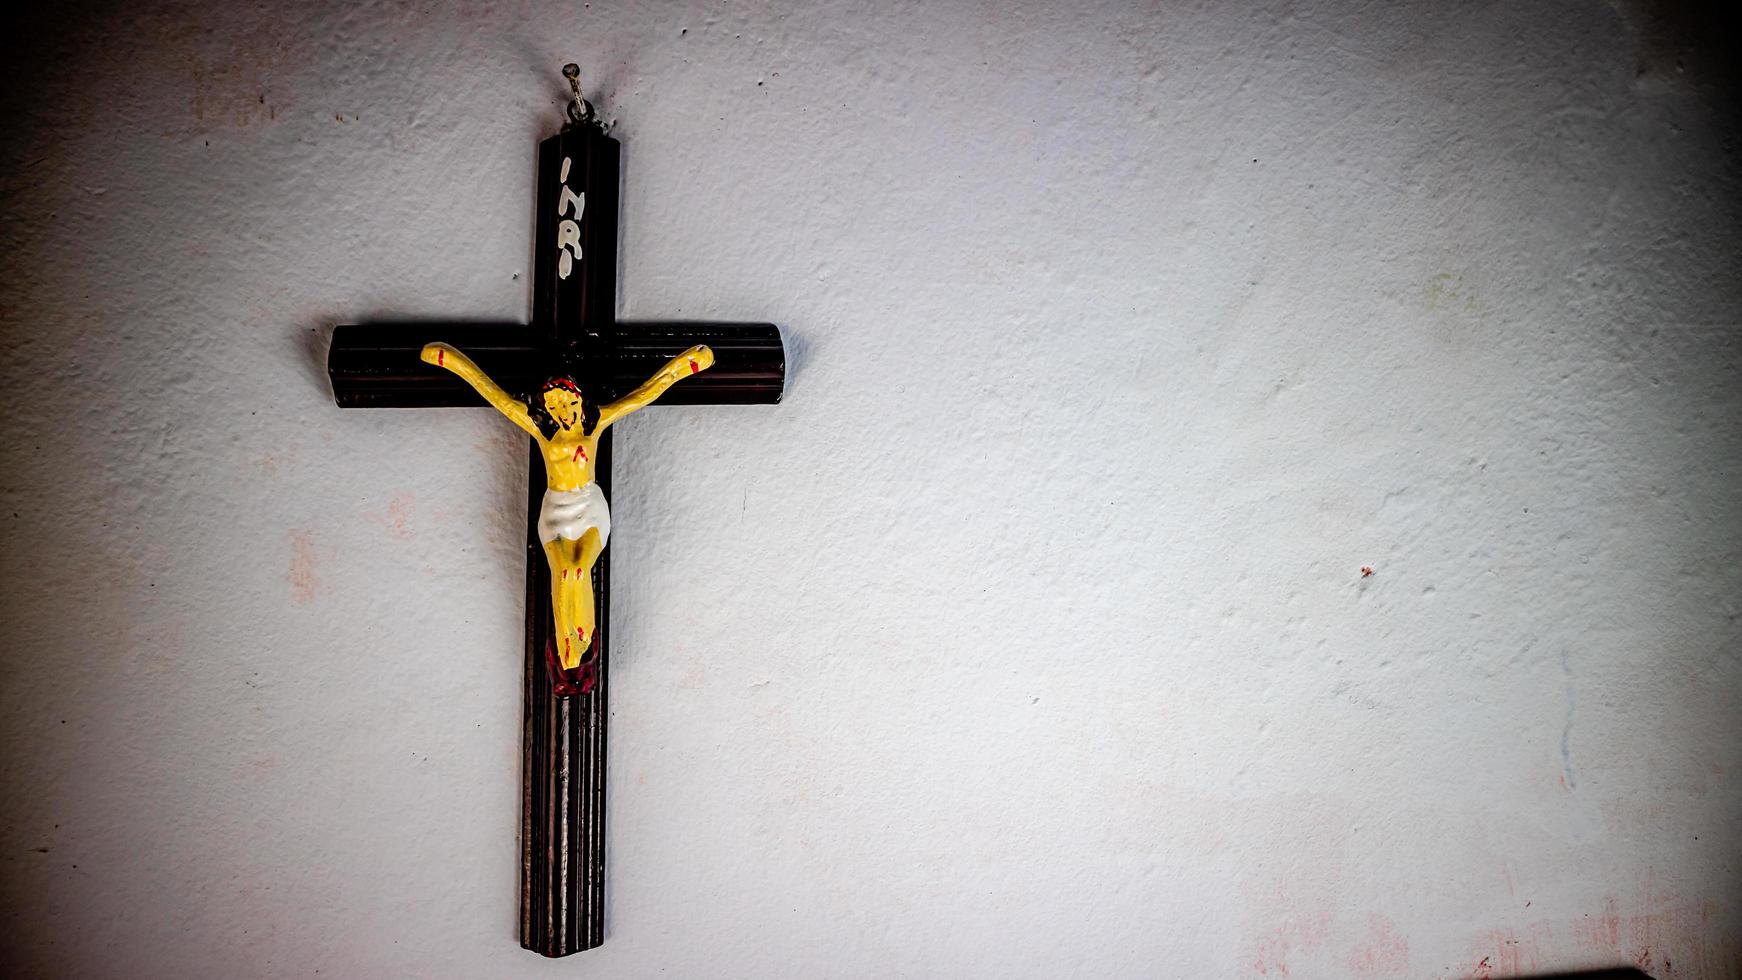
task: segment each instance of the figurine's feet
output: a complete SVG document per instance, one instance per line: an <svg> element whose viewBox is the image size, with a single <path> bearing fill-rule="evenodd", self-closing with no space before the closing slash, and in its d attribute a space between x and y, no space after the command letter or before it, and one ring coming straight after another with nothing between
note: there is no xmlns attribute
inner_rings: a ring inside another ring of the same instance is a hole
<svg viewBox="0 0 1742 980"><path fill-rule="evenodd" d="M547 666L553 686L553 692L558 698L591 693L597 683L598 638L596 632L590 648L575 667L563 667L557 655L553 637L547 642L546 651Z"/></svg>

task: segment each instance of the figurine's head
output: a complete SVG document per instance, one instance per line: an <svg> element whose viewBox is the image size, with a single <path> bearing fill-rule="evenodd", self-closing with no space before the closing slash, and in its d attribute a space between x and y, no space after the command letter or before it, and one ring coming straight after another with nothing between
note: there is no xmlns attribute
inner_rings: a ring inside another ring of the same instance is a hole
<svg viewBox="0 0 1742 980"><path fill-rule="evenodd" d="M599 417L598 408L586 398L578 385L569 377L552 377L545 383L536 399L530 399L529 412L535 423L548 440L559 431L569 431L579 428L582 434L591 435Z"/></svg>

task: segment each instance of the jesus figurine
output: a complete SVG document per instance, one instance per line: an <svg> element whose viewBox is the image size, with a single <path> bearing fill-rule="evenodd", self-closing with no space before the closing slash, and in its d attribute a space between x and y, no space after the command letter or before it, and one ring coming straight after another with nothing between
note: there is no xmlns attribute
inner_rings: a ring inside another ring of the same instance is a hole
<svg viewBox="0 0 1742 980"><path fill-rule="evenodd" d="M677 381L712 366L715 356L709 347L700 344L670 360L663 369L629 394L601 408L586 398L572 377L558 376L546 382L538 395L522 400L509 395L460 351L442 342L423 346L421 360L451 371L472 386L488 403L538 441L548 481L536 527L550 570L556 641L546 650L555 676L555 693L565 695L592 690L595 674L592 646L597 636L592 570L611 533L608 501L593 477L599 435L616 421L653 402Z"/></svg>

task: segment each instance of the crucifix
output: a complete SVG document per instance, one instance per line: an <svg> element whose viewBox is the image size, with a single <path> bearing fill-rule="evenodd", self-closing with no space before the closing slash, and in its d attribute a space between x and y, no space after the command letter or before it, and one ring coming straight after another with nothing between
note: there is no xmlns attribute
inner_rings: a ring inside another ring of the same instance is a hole
<svg viewBox="0 0 1742 980"><path fill-rule="evenodd" d="M580 92L578 65L563 67L573 95L562 130L538 143L532 324L420 323L338 326L327 359L336 402L340 407L425 407L491 405L531 435L523 707L520 938L521 946L553 958L596 947L603 941L604 820L610 519L606 501L611 472L611 422L658 399L665 404L773 404L781 400L786 372L779 329L769 323L618 323L614 314L620 148Z"/></svg>

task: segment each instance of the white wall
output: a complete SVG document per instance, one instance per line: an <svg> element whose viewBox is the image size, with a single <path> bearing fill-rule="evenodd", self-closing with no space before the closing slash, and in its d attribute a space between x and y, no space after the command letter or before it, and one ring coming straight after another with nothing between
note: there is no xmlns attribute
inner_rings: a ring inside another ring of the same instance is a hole
<svg viewBox="0 0 1742 980"><path fill-rule="evenodd" d="M1458 4L748 4L120 5L23 21L5 96L2 742L0 913L6 963L30 976L653 977L1480 976L1638 962L1658 977L1733 977L1742 958L1739 638L1738 173L1729 80L1678 22L1605 2ZM627 422L618 444L608 944L553 965L515 945L523 439L489 411L344 412L332 407L322 360L329 325L392 315L522 318L527 310L534 141L560 120L561 63L574 59L624 141L623 315L773 320L787 329L792 379L779 408L662 409Z"/></svg>

